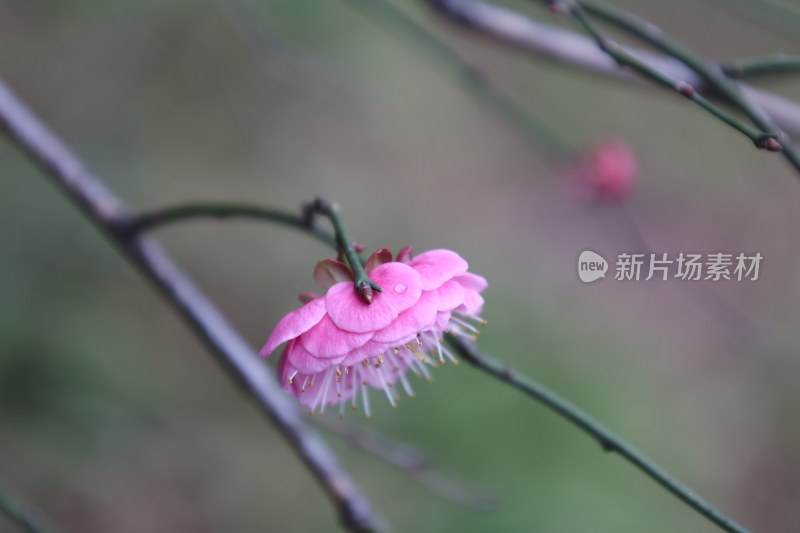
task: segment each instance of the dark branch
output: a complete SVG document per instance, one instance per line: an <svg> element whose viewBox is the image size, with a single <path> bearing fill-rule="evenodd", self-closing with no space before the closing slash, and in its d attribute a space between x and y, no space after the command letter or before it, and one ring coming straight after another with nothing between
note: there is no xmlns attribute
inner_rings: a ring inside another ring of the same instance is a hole
<svg viewBox="0 0 800 533"><path fill-rule="evenodd" d="M747 533L746 529L724 514L658 466L622 439L578 408L540 384L518 373L487 356L474 344L452 335L448 335L447 340L466 362L491 376L531 397L594 438L605 451L618 454L696 511L724 530L730 533Z"/></svg>
<svg viewBox="0 0 800 533"><path fill-rule="evenodd" d="M616 62L598 47L592 38L536 21L517 12L501 6L475 0L424 0L438 14L461 27L505 45L563 64L628 81L641 81L641 77L628 70L619 68ZM739 91L755 105L759 107L784 129L795 135L800 135L800 104L772 93L739 84ZM680 61L663 55L625 46L619 47L656 70L684 82L698 91L705 92L715 98L720 96L706 80Z"/></svg>
<svg viewBox="0 0 800 533"><path fill-rule="evenodd" d="M273 376L261 362L255 352L181 269L169 257L156 242L148 238L131 235L127 229L130 220L119 199L97 178L90 173L81 162L13 93L0 79L0 126L4 127L12 141L32 160L44 169L49 176L85 213L180 315L204 343L220 365L230 373L258 406L278 427L289 444L300 457L338 508L343 526L353 531L379 531L385 528L383 519L374 514L368 501L321 438L303 419L296 404L286 396Z"/></svg>

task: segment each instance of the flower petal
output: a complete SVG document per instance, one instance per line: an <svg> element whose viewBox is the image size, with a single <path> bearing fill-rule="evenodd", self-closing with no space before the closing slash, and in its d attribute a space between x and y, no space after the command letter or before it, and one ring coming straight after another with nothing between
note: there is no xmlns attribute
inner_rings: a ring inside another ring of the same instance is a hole
<svg viewBox="0 0 800 533"><path fill-rule="evenodd" d="M299 339L294 339L287 345L286 354L287 362L301 373L308 374L312 374L326 370L338 364L342 357L336 358L323 358L317 357L307 351Z"/></svg>
<svg viewBox="0 0 800 533"><path fill-rule="evenodd" d="M302 334L299 338L306 350L316 356L325 358L342 356L346 355L352 350L360 347L367 343L373 336L373 332L361 333L355 333L339 329L326 314L322 320L308 331Z"/></svg>
<svg viewBox="0 0 800 533"><path fill-rule="evenodd" d="M295 310L289 313L281 319L272 332L260 353L261 357L267 357L274 351L277 346L291 339L295 338L310 329L320 321L325 314L325 299L318 298Z"/></svg>
<svg viewBox="0 0 800 533"><path fill-rule="evenodd" d="M342 262L332 259L325 259L317 262L313 272L313 278L318 287L323 291L327 291L331 287L337 283L345 281L353 281L353 277L351 271Z"/></svg>
<svg viewBox="0 0 800 533"><path fill-rule="evenodd" d="M422 286L423 290L432 290L437 288L456 275L461 274L467 271L468 265L466 261L453 251L442 249L424 252L410 261L409 265L419 273L422 280Z"/></svg>
<svg viewBox="0 0 800 533"><path fill-rule="evenodd" d="M478 292L481 292L487 288L488 284L487 280L482 276L469 272L467 272L454 277L453 280L459 282L465 289L472 289Z"/></svg>
<svg viewBox="0 0 800 533"><path fill-rule="evenodd" d="M370 341L362 347L352 351L341 361L340 365L347 367L362 363L366 359L384 354L386 352L391 349L390 345L373 341Z"/></svg>
<svg viewBox="0 0 800 533"><path fill-rule="evenodd" d="M370 278L383 288L382 292L375 292L373 302L367 305L356 292L352 283L346 282L334 285L328 292L325 298L327 312L335 325L344 330L359 333L379 330L390 324L400 313L413 305L421 295L421 283L419 274L409 266L395 262L380 265L370 274Z"/></svg>
<svg viewBox="0 0 800 533"><path fill-rule="evenodd" d="M449 311L454 309L463 303L465 290L460 283L450 279L435 291L439 296L438 311Z"/></svg>
<svg viewBox="0 0 800 533"><path fill-rule="evenodd" d="M464 291L464 303L454 310L457 312L469 316L479 316L482 310L484 303L483 297L476 291L468 289Z"/></svg>
<svg viewBox="0 0 800 533"><path fill-rule="evenodd" d="M439 305L439 296L436 291L423 291L418 302L398 316L391 324L377 332L373 338L374 341L392 344L407 340L432 325L436 318Z"/></svg>

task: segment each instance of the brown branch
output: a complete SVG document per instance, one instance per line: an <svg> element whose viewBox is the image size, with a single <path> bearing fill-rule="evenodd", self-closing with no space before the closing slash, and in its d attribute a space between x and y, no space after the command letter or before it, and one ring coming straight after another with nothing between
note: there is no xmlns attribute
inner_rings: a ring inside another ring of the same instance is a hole
<svg viewBox="0 0 800 533"><path fill-rule="evenodd" d="M307 424L297 407L281 389L275 378L260 361L256 353L192 281L171 259L155 241L126 231L129 217L120 200L96 177L90 173L76 155L55 136L13 93L0 79L0 126L4 127L9 137L30 159L41 167L56 185L80 207L88 217L153 286L195 332L223 368L233 377L256 404L277 426L288 443L312 473L338 510L343 526L352 531L383 531L386 527L384 520L373 512L369 502L316 431Z"/></svg>

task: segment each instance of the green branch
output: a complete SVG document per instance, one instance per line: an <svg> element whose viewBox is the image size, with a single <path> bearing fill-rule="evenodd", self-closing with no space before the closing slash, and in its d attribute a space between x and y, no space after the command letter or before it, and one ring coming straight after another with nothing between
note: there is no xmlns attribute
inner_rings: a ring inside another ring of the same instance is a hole
<svg viewBox="0 0 800 533"><path fill-rule="evenodd" d="M700 514L729 533L747 533L746 529L724 514L680 482L668 474L636 449L581 410L545 387L515 372L481 353L474 344L469 344L449 334L447 340L466 362L532 397L597 440L604 450L618 454ZM136 224L140 228L152 228L156 226L201 217L219 217L222 212L227 217L237 216L236 205L206 204L188 204L175 209L169 208L135 217L134 220L156 220L158 223ZM272 209L249 206L240 215L249 217L255 213L274 213ZM318 230L311 225L292 223L288 224L304 231L319 239ZM285 217L259 216L253 218L285 224ZM307 206L307 210L316 209L318 201ZM335 247L339 245L325 239L321 239ZM334 218L338 220L338 212L333 209ZM344 233L345 242L350 242ZM165 216L157 213L170 214Z"/></svg>
<svg viewBox="0 0 800 533"><path fill-rule="evenodd" d="M326 216L334 227L336 246L339 253L345 257L354 275L354 286L356 290L367 304L371 304L374 298L373 291L382 292L381 287L371 280L364 269L362 260L354 246L354 242L349 235L340 214L340 207L337 203L318 198L312 202L304 206L304 220L307 226L313 228L314 214Z"/></svg>
<svg viewBox="0 0 800 533"><path fill-rule="evenodd" d="M277 209L265 207L253 204L241 203L198 202L177 205L141 213L118 224L118 231L131 235L159 228L161 226L179 222L206 218L229 219L247 219L271 222L304 231L319 241L334 248L336 244L335 237L328 232L310 225L302 216Z"/></svg>
<svg viewBox="0 0 800 533"><path fill-rule="evenodd" d="M740 79L790 74L800 74L800 55L795 55L782 53L778 53L762 57L742 59L725 63L721 65L723 72L731 78Z"/></svg>
<svg viewBox="0 0 800 533"><path fill-rule="evenodd" d="M687 98L723 122L748 137L757 147L778 152L782 146L776 140L777 134L764 124L759 123L761 129L751 126L727 112L700 94L689 85L651 67L605 36L594 24L588 15L594 15L644 40L669 55L678 59L694 70L716 88L730 101L744 111L747 106L737 88L723 81L724 75L714 73L700 60L672 41L667 39L658 31L636 19L631 15L605 6L601 6L588 2L569 1L565 3L566 8L595 40L599 48L605 52L621 66L629 67L649 79Z"/></svg>
<svg viewBox="0 0 800 533"><path fill-rule="evenodd" d="M531 397L597 440L604 451L616 453L640 470L682 501L725 531L732 533L747 533L746 529L724 514L658 466L628 443L578 408L537 382L518 373L485 355L475 345L453 335L448 335L447 340L466 362L491 376Z"/></svg>
<svg viewBox="0 0 800 533"><path fill-rule="evenodd" d="M639 39L689 67L708 84L709 88L722 96L737 110L747 116L757 129L754 129L706 100L695 98L696 92L693 88L678 80L674 88L681 94L689 98L714 115L750 138L757 147L771 151L782 151L784 158L800 173L800 151L785 132L780 129L775 121L745 97L734 80L728 77L719 65L704 60L670 37L654 25L622 10L588 1L566 0L562 3L556 0L556 4L564 6L595 38L602 49L617 59L613 54L603 47L602 36L592 24L587 15L591 15ZM633 63L627 63L630 67L639 70L640 62L634 58ZM650 73L640 70L641 73L649 77Z"/></svg>

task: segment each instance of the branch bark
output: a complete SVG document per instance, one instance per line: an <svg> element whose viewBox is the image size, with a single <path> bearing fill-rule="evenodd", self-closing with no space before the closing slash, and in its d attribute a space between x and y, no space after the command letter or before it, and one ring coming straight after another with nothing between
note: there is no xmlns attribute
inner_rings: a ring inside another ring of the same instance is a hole
<svg viewBox="0 0 800 533"><path fill-rule="evenodd" d="M644 79L630 71L620 68L614 60L598 47L593 39L568 30L537 22L510 9L474 0L424 0L435 12L454 23L505 45L563 64L625 81L643 83ZM800 105L787 98L740 83L739 88L745 98L760 108L776 122L781 128L794 135L800 135ZM709 96L720 97L703 77L679 61L660 54L620 45L620 48L651 68L682 81L698 90L708 92Z"/></svg>
<svg viewBox="0 0 800 533"><path fill-rule="evenodd" d="M194 331L218 362L238 383L259 408L277 426L288 443L306 465L338 510L342 525L350 531L383 531L387 527L383 518L373 512L369 502L316 431L305 422L297 406L281 389L275 378L260 361L256 353L202 292L153 239L133 234L128 230L130 218L121 201L96 177L88 171L78 157L25 106L4 82L0 79L0 124L14 143L35 163L42 168L54 183L81 208L86 215L154 287Z"/></svg>

